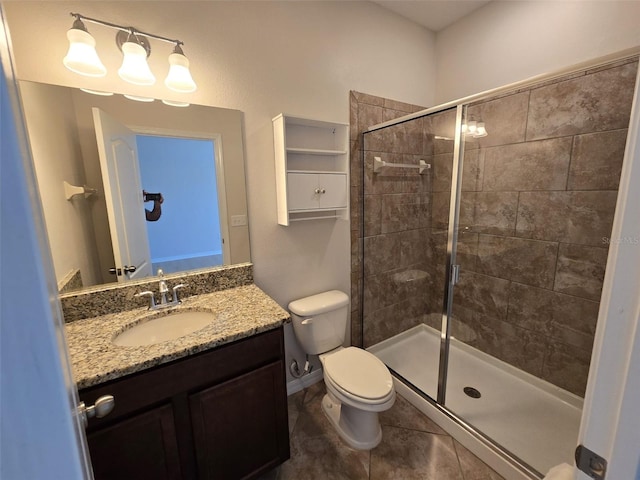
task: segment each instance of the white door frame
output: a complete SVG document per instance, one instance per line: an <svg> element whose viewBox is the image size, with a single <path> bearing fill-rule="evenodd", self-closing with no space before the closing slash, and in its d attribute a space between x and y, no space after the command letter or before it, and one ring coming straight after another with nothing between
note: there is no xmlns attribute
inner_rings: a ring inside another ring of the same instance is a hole
<svg viewBox="0 0 640 480"><path fill-rule="evenodd" d="M640 478L640 257L640 74L636 79L636 86L631 115L615 217L613 226L592 358L583 411L579 442L608 461L607 480L631 480ZM592 478L580 472L577 478L583 480Z"/></svg>

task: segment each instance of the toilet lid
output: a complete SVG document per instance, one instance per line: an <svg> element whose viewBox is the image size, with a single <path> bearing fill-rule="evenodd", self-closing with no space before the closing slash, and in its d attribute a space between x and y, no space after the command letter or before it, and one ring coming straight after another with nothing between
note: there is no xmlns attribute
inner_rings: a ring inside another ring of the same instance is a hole
<svg viewBox="0 0 640 480"><path fill-rule="evenodd" d="M372 354L364 350L353 347L348 347L325 357L324 364L325 375L329 376L333 382L346 391L356 396L367 399L375 399L385 397L392 391L393 381L390 373L384 363Z"/></svg>

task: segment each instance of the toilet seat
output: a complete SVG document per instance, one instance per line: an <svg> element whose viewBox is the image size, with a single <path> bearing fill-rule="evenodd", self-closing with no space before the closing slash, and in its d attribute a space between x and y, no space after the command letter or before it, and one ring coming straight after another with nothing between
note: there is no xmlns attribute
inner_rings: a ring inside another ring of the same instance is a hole
<svg viewBox="0 0 640 480"><path fill-rule="evenodd" d="M389 371L382 361L367 351L354 347L349 347L323 357L323 362L325 381L330 383L340 393L356 402L367 404L379 404L387 401L394 396L393 380Z"/></svg>

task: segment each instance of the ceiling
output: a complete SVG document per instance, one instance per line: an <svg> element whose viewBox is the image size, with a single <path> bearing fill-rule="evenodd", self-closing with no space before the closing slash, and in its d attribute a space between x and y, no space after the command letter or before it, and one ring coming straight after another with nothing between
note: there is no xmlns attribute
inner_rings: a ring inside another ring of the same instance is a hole
<svg viewBox="0 0 640 480"><path fill-rule="evenodd" d="M435 32L442 30L477 9L487 4L491 0L371 0L381 6L415 22Z"/></svg>

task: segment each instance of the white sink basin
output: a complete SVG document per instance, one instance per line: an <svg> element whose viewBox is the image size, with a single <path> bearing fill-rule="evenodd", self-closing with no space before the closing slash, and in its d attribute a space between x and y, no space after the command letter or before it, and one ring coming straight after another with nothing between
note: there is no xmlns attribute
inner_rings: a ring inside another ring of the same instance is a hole
<svg viewBox="0 0 640 480"><path fill-rule="evenodd" d="M184 312L174 313L142 322L120 333L113 338L112 342L117 345L122 346L142 346L160 343L167 341L176 339L197 331L205 327L216 319L216 315L208 312L199 312L190 311Z"/></svg>

